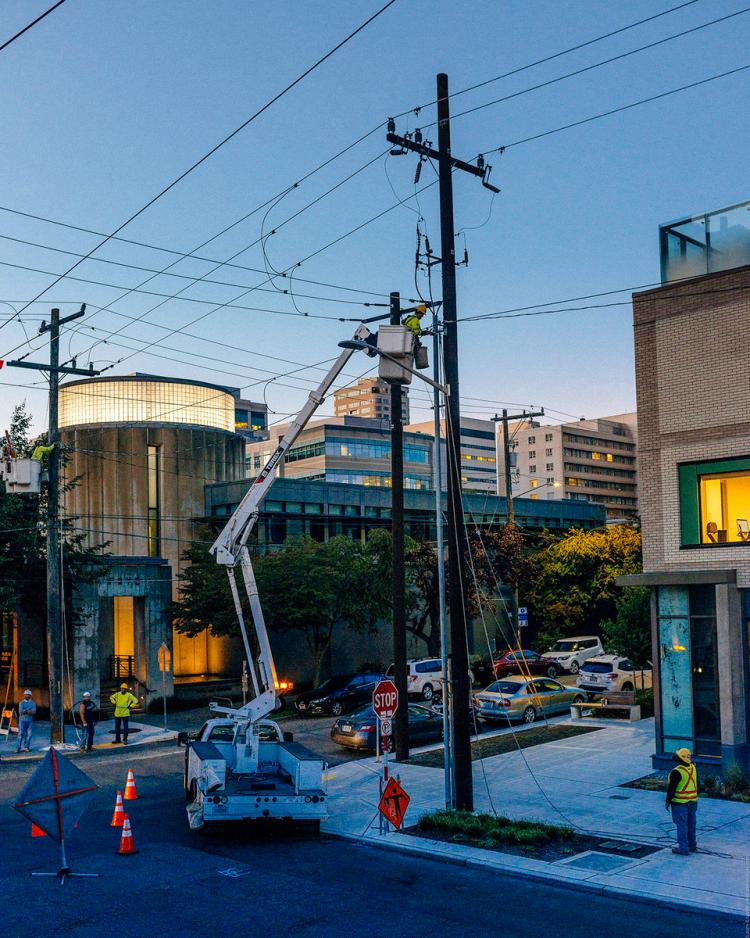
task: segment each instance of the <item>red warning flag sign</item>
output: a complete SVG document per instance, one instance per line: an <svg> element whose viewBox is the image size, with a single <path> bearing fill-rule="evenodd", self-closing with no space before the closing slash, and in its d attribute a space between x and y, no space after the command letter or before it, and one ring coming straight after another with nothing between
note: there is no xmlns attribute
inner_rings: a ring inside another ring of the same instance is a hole
<svg viewBox="0 0 750 938"><path fill-rule="evenodd" d="M398 829L401 828L410 798L396 778L391 777L388 781L383 792L378 808L383 816Z"/></svg>

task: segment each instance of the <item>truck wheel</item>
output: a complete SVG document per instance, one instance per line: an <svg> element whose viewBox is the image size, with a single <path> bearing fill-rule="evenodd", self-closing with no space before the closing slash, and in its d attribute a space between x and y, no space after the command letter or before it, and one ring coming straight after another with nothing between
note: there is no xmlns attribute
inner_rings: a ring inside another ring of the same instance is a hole
<svg viewBox="0 0 750 938"><path fill-rule="evenodd" d="M429 701L433 699L434 695L434 691L433 686L429 683L424 685L422 692L422 696L425 701Z"/></svg>

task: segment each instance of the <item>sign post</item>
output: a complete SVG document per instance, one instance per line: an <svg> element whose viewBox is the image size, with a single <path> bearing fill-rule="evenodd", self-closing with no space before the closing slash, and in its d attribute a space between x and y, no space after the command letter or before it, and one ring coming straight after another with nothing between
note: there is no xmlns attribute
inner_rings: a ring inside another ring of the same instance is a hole
<svg viewBox="0 0 750 938"><path fill-rule="evenodd" d="M164 730L167 731L167 708L166 685L166 675L171 669L171 653L166 642L162 642L157 653L159 668L161 672L162 682L162 690L164 721Z"/></svg>
<svg viewBox="0 0 750 938"><path fill-rule="evenodd" d="M393 681L387 679L379 682L375 688L372 699L372 707L377 719L378 732L384 758L383 777L379 781L379 791L381 802L388 787L389 780L388 767L388 754L391 749L392 719L398 708L399 696L398 691ZM383 828L383 821L386 816L381 809L380 828L382 832L387 832L387 824Z"/></svg>

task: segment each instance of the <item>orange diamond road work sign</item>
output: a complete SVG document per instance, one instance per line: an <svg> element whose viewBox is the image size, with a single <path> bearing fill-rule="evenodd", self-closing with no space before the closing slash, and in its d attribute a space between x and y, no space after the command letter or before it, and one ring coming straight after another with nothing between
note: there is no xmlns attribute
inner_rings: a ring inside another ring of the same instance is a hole
<svg viewBox="0 0 750 938"><path fill-rule="evenodd" d="M382 815L397 829L401 828L410 799L397 778L391 777L387 783L382 795L378 808Z"/></svg>

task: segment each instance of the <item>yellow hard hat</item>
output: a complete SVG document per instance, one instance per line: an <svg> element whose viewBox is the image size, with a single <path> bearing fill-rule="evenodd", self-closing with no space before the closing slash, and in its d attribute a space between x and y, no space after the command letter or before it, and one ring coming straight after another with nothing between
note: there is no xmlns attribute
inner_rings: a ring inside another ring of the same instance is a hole
<svg viewBox="0 0 750 938"><path fill-rule="evenodd" d="M691 752L688 748L684 747L683 748L677 749L674 754L675 756L684 762L691 762Z"/></svg>
<svg viewBox="0 0 750 938"><path fill-rule="evenodd" d="M419 315L424 315L427 311L427 306L424 304L420 304L415 307L415 312Z"/></svg>
<svg viewBox="0 0 750 938"><path fill-rule="evenodd" d="M123 690L128 690L128 686L125 682L120 685L120 689Z"/></svg>

